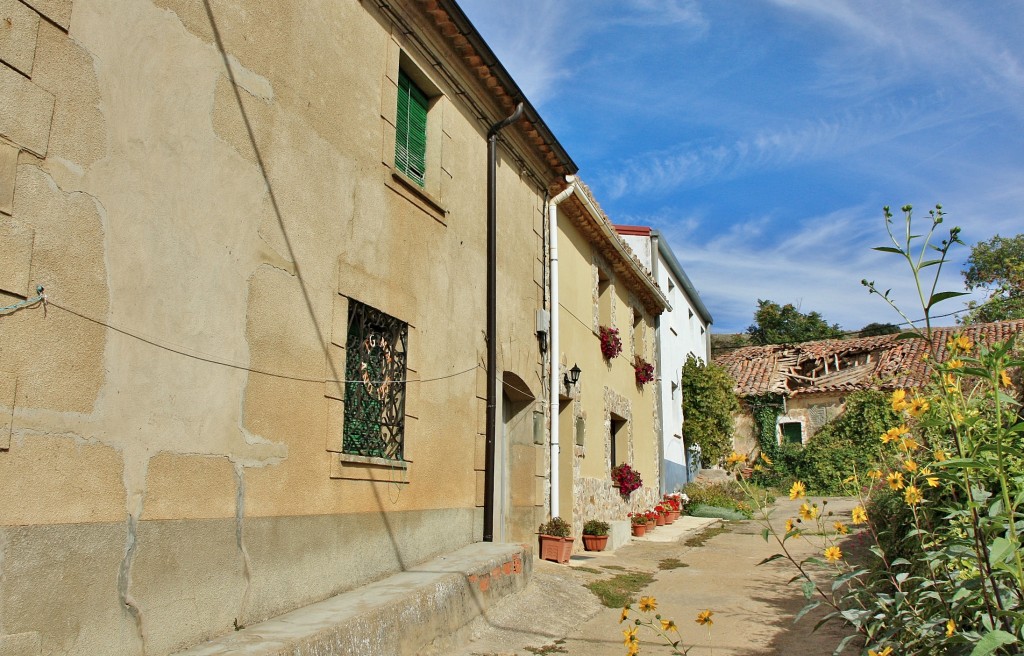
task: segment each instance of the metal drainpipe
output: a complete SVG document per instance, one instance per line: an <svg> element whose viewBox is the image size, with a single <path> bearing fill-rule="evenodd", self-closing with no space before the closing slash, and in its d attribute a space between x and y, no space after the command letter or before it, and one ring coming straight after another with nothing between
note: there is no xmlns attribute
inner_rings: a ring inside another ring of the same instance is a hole
<svg viewBox="0 0 1024 656"><path fill-rule="evenodd" d="M497 242L496 187L497 134L522 116L524 107L521 101L512 114L494 125L488 130L487 213L487 309L486 328L487 350L487 385L484 499L483 542L493 542L494 485L495 470L497 371L497 302L496 298Z"/></svg>
<svg viewBox="0 0 1024 656"><path fill-rule="evenodd" d="M550 368L550 415L551 419L550 466L549 478L550 486L550 511L551 517L559 516L559 476L560 452L558 415L559 411L559 393L562 383L559 377L560 372L559 333L559 302L558 235L557 206L577 189L575 176L566 176L568 186L549 201L549 237L551 301L550 332L549 338Z"/></svg>

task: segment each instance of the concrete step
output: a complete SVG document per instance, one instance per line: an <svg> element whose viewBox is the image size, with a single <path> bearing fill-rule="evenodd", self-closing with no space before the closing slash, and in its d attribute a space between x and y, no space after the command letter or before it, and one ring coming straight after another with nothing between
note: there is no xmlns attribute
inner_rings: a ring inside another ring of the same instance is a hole
<svg viewBox="0 0 1024 656"><path fill-rule="evenodd" d="M350 591L180 652L179 656L314 656L346 655L385 656L404 656L460 644L468 638L469 624L503 597L522 591L528 583L534 565L531 546L516 544L477 543L381 581Z"/></svg>

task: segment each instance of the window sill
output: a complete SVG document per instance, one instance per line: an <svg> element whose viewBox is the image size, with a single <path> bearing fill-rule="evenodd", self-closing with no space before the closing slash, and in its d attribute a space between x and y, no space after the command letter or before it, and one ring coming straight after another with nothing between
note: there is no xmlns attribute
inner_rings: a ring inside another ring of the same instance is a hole
<svg viewBox="0 0 1024 656"><path fill-rule="evenodd" d="M447 226L446 219L448 211L434 196L427 192L413 180L396 169L389 167L389 174L385 181L386 186L407 199L443 225Z"/></svg>
<svg viewBox="0 0 1024 656"><path fill-rule="evenodd" d="M335 453L331 461L331 467L330 478L339 479L370 481L379 481L400 484L408 484L412 461L404 460L391 460L384 458Z"/></svg>

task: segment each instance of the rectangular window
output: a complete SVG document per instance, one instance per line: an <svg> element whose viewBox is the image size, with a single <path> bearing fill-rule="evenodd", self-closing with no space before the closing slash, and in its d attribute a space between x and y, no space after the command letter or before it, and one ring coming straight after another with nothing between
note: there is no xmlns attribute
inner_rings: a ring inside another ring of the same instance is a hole
<svg viewBox="0 0 1024 656"><path fill-rule="evenodd" d="M396 126L395 167L421 186L425 186L427 118L428 100L426 96L403 71L399 71L399 77Z"/></svg>
<svg viewBox="0 0 1024 656"><path fill-rule="evenodd" d="M403 461L403 449L408 328L407 324L366 305L350 299L346 347L345 398L342 450L347 454Z"/></svg>
<svg viewBox="0 0 1024 656"><path fill-rule="evenodd" d="M802 431L802 426L800 422L783 422L779 424L782 441L785 443L794 444L803 444Z"/></svg>

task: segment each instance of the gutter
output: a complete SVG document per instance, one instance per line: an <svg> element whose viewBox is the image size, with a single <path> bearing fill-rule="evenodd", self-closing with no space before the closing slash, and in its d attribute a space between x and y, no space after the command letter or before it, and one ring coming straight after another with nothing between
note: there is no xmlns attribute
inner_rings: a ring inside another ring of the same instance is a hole
<svg viewBox="0 0 1024 656"><path fill-rule="evenodd" d="M658 381L657 410L656 415L658 439L659 487L660 492L663 496L667 491L667 485L665 467L665 442L666 438L664 420L664 402L665 396L664 391L664 375L662 353L662 342L663 330L660 318L656 318L657 324L655 331L655 338L656 349L655 360L658 365ZM661 234L652 230L650 238L655 248L652 248L652 276L656 283L659 278L659 270L660 258L656 255L661 252Z"/></svg>

